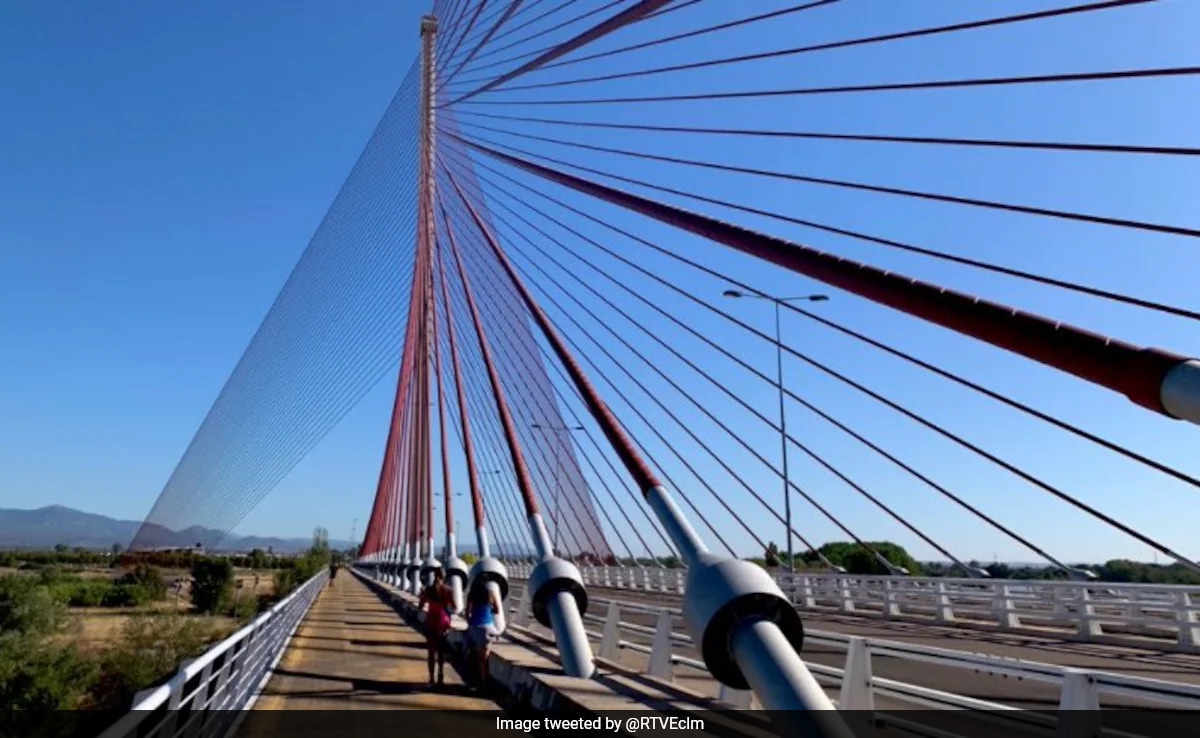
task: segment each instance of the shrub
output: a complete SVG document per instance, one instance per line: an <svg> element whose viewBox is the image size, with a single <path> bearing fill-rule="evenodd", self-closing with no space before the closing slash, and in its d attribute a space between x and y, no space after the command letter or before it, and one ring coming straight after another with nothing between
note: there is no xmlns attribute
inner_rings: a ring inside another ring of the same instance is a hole
<svg viewBox="0 0 1200 738"><path fill-rule="evenodd" d="M268 568L270 561L266 553L260 549L254 549L250 554L248 563L251 569L263 569Z"/></svg>
<svg viewBox="0 0 1200 738"><path fill-rule="evenodd" d="M126 585L136 585L144 592L147 601L157 601L165 599L168 593L168 587L159 570L154 567L144 564L139 564L131 571L127 573L121 578L120 583Z"/></svg>
<svg viewBox="0 0 1200 738"><path fill-rule="evenodd" d="M6 635L47 635L58 631L62 626L65 614L63 604L55 598L49 589L30 577L11 575L0 578L0 632Z"/></svg>
<svg viewBox="0 0 1200 738"><path fill-rule="evenodd" d="M274 588L276 597L282 599L292 592L300 583L296 569L290 567L277 569L273 576Z"/></svg>
<svg viewBox="0 0 1200 738"><path fill-rule="evenodd" d="M107 581L97 580L77 580L59 581L52 589L57 599L71 607L99 607L105 604L113 589L113 584Z"/></svg>
<svg viewBox="0 0 1200 738"><path fill-rule="evenodd" d="M0 704L7 710L50 710L73 709L79 697L94 675L94 671L72 646L57 645L48 640L64 625L65 607L48 588L32 576L0 577Z"/></svg>
<svg viewBox="0 0 1200 738"><path fill-rule="evenodd" d="M260 594L255 598L256 604L256 614L261 614L267 611L277 603L278 599L275 595L269 594Z"/></svg>
<svg viewBox="0 0 1200 738"><path fill-rule="evenodd" d="M97 670L94 664L82 657L72 645L59 645L45 642L41 637L26 635L7 635L0 638L0 704L7 710L42 711L75 709L81 697L96 677Z"/></svg>
<svg viewBox="0 0 1200 738"><path fill-rule="evenodd" d="M40 569L38 573L38 580L40 584L47 585L52 585L64 580L66 578L61 568L57 566L47 566Z"/></svg>
<svg viewBox="0 0 1200 738"><path fill-rule="evenodd" d="M192 603L201 613L212 614L225 610L231 600L234 584L234 569L227 559L207 559L196 561L192 568L193 583L192 588Z"/></svg>
<svg viewBox="0 0 1200 738"><path fill-rule="evenodd" d="M247 620L251 619L257 615L259 611L259 604L256 598L252 596L249 592L244 592L241 597L236 599L234 605L231 607L230 616L238 620Z"/></svg>
<svg viewBox="0 0 1200 738"><path fill-rule="evenodd" d="M102 603L106 607L137 607L148 603L152 599L148 591L142 586L138 584L130 584L122 582L110 585Z"/></svg>
<svg viewBox="0 0 1200 738"><path fill-rule="evenodd" d="M163 616L142 615L132 618L126 623L121 641L106 652L101 661L101 675L91 690L88 708L126 711L131 707L133 698L139 691L159 684L178 671L180 663L185 659L197 656L205 650L209 635L202 623L179 615Z"/></svg>

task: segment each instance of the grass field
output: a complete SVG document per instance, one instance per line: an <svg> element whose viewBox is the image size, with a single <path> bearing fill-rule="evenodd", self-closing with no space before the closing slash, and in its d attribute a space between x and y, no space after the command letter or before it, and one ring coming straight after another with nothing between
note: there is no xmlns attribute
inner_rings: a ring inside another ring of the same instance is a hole
<svg viewBox="0 0 1200 738"><path fill-rule="evenodd" d="M101 653L108 647L120 640L127 623L134 617L149 615L168 616L172 614L184 615L201 623L208 634L208 642L215 642L231 634L249 621L249 617L240 620L230 617L193 614L189 590L186 584L191 578L187 570L165 570L161 573L169 588L167 599L138 607L74 607L69 609L69 626L58 638L64 641L74 643L83 653L93 655ZM235 571L236 583L235 598L239 600L273 595L275 589L272 571L257 572L245 569ZM114 580L122 572L109 568L68 568L61 569L65 574L89 580ZM0 568L0 575L38 576L40 571L8 568ZM176 589L176 582L183 582L186 586Z"/></svg>

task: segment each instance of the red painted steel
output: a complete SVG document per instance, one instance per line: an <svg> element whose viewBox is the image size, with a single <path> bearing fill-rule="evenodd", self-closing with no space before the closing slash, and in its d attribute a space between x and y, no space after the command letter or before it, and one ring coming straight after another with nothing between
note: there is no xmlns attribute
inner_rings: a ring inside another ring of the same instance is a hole
<svg viewBox="0 0 1200 738"><path fill-rule="evenodd" d="M447 333L455 379L455 385L469 481L475 525L477 529L482 528L485 523L485 515L479 481L477 464L468 411L458 351L456 331L453 319L446 319ZM445 268L441 253L440 245L435 243L437 268L439 272L443 301L449 311L451 304Z"/></svg>
<svg viewBox="0 0 1200 738"><path fill-rule="evenodd" d="M525 506L527 515L532 516L539 512L531 476L525 460L515 426L493 358L485 329L482 323L469 278L460 254L452 225L443 205L442 210L443 220L446 225L449 243L479 342L481 353L487 370L513 464Z"/></svg>
<svg viewBox="0 0 1200 738"><path fill-rule="evenodd" d="M1161 349L1140 347L1006 306L857 262L558 171L466 140L465 144L485 154L552 181L653 218L865 298L1013 352L1125 395L1138 405L1166 415L1159 396L1165 375L1188 358Z"/></svg>
<svg viewBox="0 0 1200 738"><path fill-rule="evenodd" d="M515 69L452 101L450 105L457 104L502 85L516 78L541 67L585 45L625 26L635 22L669 4L672 0L640 0L637 4L620 12L582 33L550 49Z"/></svg>
<svg viewBox="0 0 1200 738"><path fill-rule="evenodd" d="M448 176L472 218L506 272L522 299L578 388L591 413L601 427L610 443L644 494L662 483L642 458L615 417L603 401L534 298L516 273L500 245L463 192L452 174L448 172Z"/></svg>

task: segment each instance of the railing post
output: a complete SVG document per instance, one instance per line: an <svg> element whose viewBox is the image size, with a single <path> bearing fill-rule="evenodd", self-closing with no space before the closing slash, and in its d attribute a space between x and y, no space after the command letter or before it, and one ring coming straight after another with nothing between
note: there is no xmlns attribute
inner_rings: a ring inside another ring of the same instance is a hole
<svg viewBox="0 0 1200 738"><path fill-rule="evenodd" d="M948 623L953 623L955 620L955 616L945 582L939 582L937 586L937 618L939 622ZM1000 617L1003 618L1003 612Z"/></svg>
<svg viewBox="0 0 1200 738"><path fill-rule="evenodd" d="M801 587L803 594L803 606L807 609L812 609L816 607L816 599L814 595L814 589L811 576L806 575L801 578L802 583Z"/></svg>
<svg viewBox="0 0 1200 738"><path fill-rule="evenodd" d="M660 566L657 570L657 582L659 591L664 593L668 592L665 577L665 572Z"/></svg>
<svg viewBox="0 0 1200 738"><path fill-rule="evenodd" d="M750 709L752 706L753 693L748 690L733 689L723 684L719 688L718 699L736 708L743 709Z"/></svg>
<svg viewBox="0 0 1200 738"><path fill-rule="evenodd" d="M1197 626L1197 614L1192 608L1192 599L1190 593L1183 591L1178 594L1177 608L1178 642L1181 646L1192 649L1200 644L1200 630Z"/></svg>
<svg viewBox="0 0 1200 738"><path fill-rule="evenodd" d="M513 617L513 624L519 627L524 627L527 621L527 617L530 611L530 587L527 580L517 604L516 610Z"/></svg>
<svg viewBox="0 0 1200 738"><path fill-rule="evenodd" d="M607 565L604 567L603 586L607 588L612 588L613 584L613 580L611 574L611 567Z"/></svg>
<svg viewBox="0 0 1200 738"><path fill-rule="evenodd" d="M849 577L840 577L838 581L841 587L841 592L842 610L846 612L852 613L856 611L855 604L853 598Z"/></svg>
<svg viewBox="0 0 1200 738"><path fill-rule="evenodd" d="M659 610L648 668L648 672L651 676L668 681L674 681L674 673L672 659L672 647L671 638L673 625L670 612L665 609Z"/></svg>
<svg viewBox="0 0 1200 738"><path fill-rule="evenodd" d="M1063 595L1063 590L1059 587L1051 587L1052 616L1055 621L1063 620L1070 621L1070 615L1067 602Z"/></svg>
<svg viewBox="0 0 1200 738"><path fill-rule="evenodd" d="M685 579L683 570L679 569L675 569L675 575L676 591L680 594L684 594L685 584Z"/></svg>
<svg viewBox="0 0 1200 738"><path fill-rule="evenodd" d="M1095 610L1091 602L1091 594L1088 586L1084 584L1078 587L1079 595L1079 635L1085 638L1091 638L1102 634L1101 625L1095 618Z"/></svg>
<svg viewBox="0 0 1200 738"><path fill-rule="evenodd" d="M997 613L997 621L1001 628L1016 628L1020 627L1020 621L1015 609L1009 584L1000 585L999 595L995 601L994 606Z"/></svg>
<svg viewBox="0 0 1200 738"><path fill-rule="evenodd" d="M211 660L201 671L198 687L192 696L187 713L187 726L183 734L189 738L195 738L203 734L203 729L209 714L207 707L208 695L212 678L213 664Z"/></svg>
<svg viewBox="0 0 1200 738"><path fill-rule="evenodd" d="M884 617L894 617L899 615L899 608L896 602L896 592L894 586L896 583L891 578L884 580L884 590L883 613Z"/></svg>
<svg viewBox="0 0 1200 738"><path fill-rule="evenodd" d="M620 626L620 608L617 602L611 601L608 607L603 631L600 652L600 658L619 663L620 657L620 641L621 637Z"/></svg>
<svg viewBox="0 0 1200 738"><path fill-rule="evenodd" d="M231 649L226 658L226 685L223 691L223 698L214 707L219 710L228 709L240 689L241 684L245 681L248 657L257 641L259 630L255 621L251 621L251 628L239 646Z"/></svg>
<svg viewBox="0 0 1200 738"><path fill-rule="evenodd" d="M1101 735L1102 722L1098 694L1093 677L1088 672L1075 669L1064 669L1059 708L1059 716L1056 733L1057 738L1092 738Z"/></svg>
<svg viewBox="0 0 1200 738"><path fill-rule="evenodd" d="M838 711L874 711L873 678L871 660L867 641L859 637L850 637L838 702Z"/></svg>

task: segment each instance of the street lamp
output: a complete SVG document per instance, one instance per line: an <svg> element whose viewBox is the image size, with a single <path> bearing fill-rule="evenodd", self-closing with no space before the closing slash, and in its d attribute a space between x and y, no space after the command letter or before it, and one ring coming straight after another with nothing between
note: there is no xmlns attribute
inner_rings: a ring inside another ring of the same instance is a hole
<svg viewBox="0 0 1200 738"><path fill-rule="evenodd" d="M829 300L828 295L820 294L782 298L759 293L750 294L731 289L724 291L723 296L729 298L765 299L773 302L775 311L775 340L777 351L777 386L779 397L783 486L785 504L786 532L789 572L794 575L794 555L792 539L792 526L788 469L788 460L784 385L782 363L781 320L781 306L785 303L801 301L820 302Z"/></svg>
<svg viewBox="0 0 1200 738"><path fill-rule="evenodd" d="M555 460L555 494L554 503L555 515L554 538L554 548L557 554L561 552L561 539L560 532L562 525L562 517L560 505L561 491L562 486L560 478L561 462L559 454L559 437L557 433L561 431L571 432L585 430L581 425L560 427L552 426L544 426L534 423L531 427L544 433L552 431L556 433L554 446Z"/></svg>

